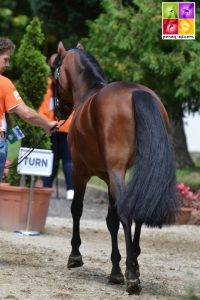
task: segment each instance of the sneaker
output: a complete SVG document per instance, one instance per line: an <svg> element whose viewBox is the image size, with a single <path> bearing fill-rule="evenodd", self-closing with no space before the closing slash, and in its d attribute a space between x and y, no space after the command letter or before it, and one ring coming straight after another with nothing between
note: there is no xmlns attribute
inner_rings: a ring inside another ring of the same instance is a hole
<svg viewBox="0 0 200 300"><path fill-rule="evenodd" d="M69 200L73 200L74 194L74 190L67 190L66 193L66 199Z"/></svg>

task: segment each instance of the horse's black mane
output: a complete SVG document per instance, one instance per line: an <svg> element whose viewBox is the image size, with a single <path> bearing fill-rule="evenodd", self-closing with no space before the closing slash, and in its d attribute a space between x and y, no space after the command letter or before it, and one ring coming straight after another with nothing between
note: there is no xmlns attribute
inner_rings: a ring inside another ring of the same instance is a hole
<svg viewBox="0 0 200 300"><path fill-rule="evenodd" d="M95 58L89 53L82 50L80 50L76 49L79 53L81 61L85 68L85 74L93 85L97 84L98 83L108 83L108 80L106 76L102 70L99 64Z"/></svg>

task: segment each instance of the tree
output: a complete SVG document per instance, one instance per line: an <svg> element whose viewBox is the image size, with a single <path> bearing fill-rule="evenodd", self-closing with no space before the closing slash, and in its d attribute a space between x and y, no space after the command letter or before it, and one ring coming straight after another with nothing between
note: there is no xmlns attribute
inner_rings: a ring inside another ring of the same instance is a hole
<svg viewBox="0 0 200 300"><path fill-rule="evenodd" d="M18 44L21 39L23 35L24 30L27 25L29 21L28 13L30 15L30 11L29 6L26 0L22 0L18 1L9 0L5 0L0 2L0 21L1 25L0 30L0 35L3 36L7 36L11 38L14 42L14 43Z"/></svg>
<svg viewBox="0 0 200 300"><path fill-rule="evenodd" d="M85 24L85 20L88 19L92 20L98 16L100 9L100 0L70 0L66 1L56 0L28 0L32 11L32 14L38 16L43 22L43 26L46 38L45 43L46 47L45 51L47 56L51 54L56 51L58 41L62 40L66 47L71 47L77 43L81 37L86 36L88 32L88 28Z"/></svg>
<svg viewBox="0 0 200 300"><path fill-rule="evenodd" d="M193 112L200 110L199 96L200 92L200 45L199 41L200 27L200 18L196 17L196 41L186 40L177 41L171 40L161 40L162 4L159 0L150 0L116 1L102 0L103 12L94 22L88 21L87 23L90 29L89 38L84 40L87 49L99 60L107 74L112 79L120 79L142 83L153 89L160 96L166 107L172 123L172 133L173 137L177 163L179 167L191 166L193 164L188 152L186 142L183 126L183 116L186 111ZM197 6L196 13L198 16L200 11Z"/></svg>
<svg viewBox="0 0 200 300"><path fill-rule="evenodd" d="M54 52L56 51L58 41L62 40L66 47L71 47L77 43L81 37L86 36L88 32L88 28L85 24L85 20L88 19L92 20L96 18L100 11L100 0L67 0L69 1L53 0L4 0L0 5L0 19L1 23L0 34L10 37L15 43L18 46L24 32L25 28L31 19L36 15L42 22L42 28L45 35L45 42L43 46L43 52L48 57Z"/></svg>
<svg viewBox="0 0 200 300"><path fill-rule="evenodd" d="M17 50L16 59L16 63L21 73L20 79L16 83L18 87L19 92L22 94L23 98L29 101L29 105L36 109L38 108L40 104L44 94L46 90L47 82L47 77L50 71L48 66L46 62L46 58L41 51L42 45L44 41L44 33L42 32L41 23L39 19L35 16L26 29L26 33L21 41L19 49Z"/></svg>
<svg viewBox="0 0 200 300"><path fill-rule="evenodd" d="M35 17L26 28L26 32L21 42L15 58L15 63L18 68L20 72L19 79L15 83L16 87L24 101L25 101L27 105L37 110L44 96L46 90L47 82L47 78L50 71L45 58L40 49L44 40L44 35L41 29L41 23L37 17ZM21 146L30 148L42 135L44 133L43 129L36 127L30 125L26 123L16 115L14 116L15 124L19 125L25 135L25 139L22 139ZM36 148L50 148L49 142L49 138L44 138L41 142ZM12 182L17 178L14 176L12 171L9 178L11 184L18 185L19 181L17 182Z"/></svg>

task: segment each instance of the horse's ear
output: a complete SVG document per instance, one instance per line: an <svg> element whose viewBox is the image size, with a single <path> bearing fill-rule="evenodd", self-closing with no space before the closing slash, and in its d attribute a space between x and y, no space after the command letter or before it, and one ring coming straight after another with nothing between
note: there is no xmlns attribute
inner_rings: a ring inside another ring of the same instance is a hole
<svg viewBox="0 0 200 300"><path fill-rule="evenodd" d="M84 50L84 49L83 45L79 42L78 43L76 46L77 49Z"/></svg>
<svg viewBox="0 0 200 300"><path fill-rule="evenodd" d="M56 59L58 55L59 54L55 53L51 55L48 61L48 65L51 67L55 66L54 65L54 62Z"/></svg>
<svg viewBox="0 0 200 300"><path fill-rule="evenodd" d="M66 50L62 42L61 41L58 43L57 52L60 56L65 50L66 52Z"/></svg>

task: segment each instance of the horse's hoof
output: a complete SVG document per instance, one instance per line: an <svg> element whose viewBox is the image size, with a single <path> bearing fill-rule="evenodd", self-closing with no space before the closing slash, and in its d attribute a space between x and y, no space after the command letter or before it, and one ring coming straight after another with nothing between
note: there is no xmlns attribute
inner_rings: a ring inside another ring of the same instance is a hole
<svg viewBox="0 0 200 300"><path fill-rule="evenodd" d="M122 273L120 268L118 269L119 268L115 269L113 268L109 277L109 281L110 283L119 284L124 284L125 280L124 282L124 277Z"/></svg>
<svg viewBox="0 0 200 300"><path fill-rule="evenodd" d="M80 267L83 265L82 256L80 255L70 255L68 261L67 267L69 268L73 268Z"/></svg>
<svg viewBox="0 0 200 300"><path fill-rule="evenodd" d="M124 284L125 283L123 274L116 274L114 275L110 274L109 278L109 282L115 284Z"/></svg>
<svg viewBox="0 0 200 300"><path fill-rule="evenodd" d="M135 268L135 271L132 267L132 269L126 269L125 274L126 279L127 281L132 280L139 279L140 275L139 266L138 264Z"/></svg>
<svg viewBox="0 0 200 300"><path fill-rule="evenodd" d="M140 284L140 280L138 278L136 279L127 281L127 286L126 291L127 291L129 295L136 294L134 295L139 295L141 291L141 286L138 284Z"/></svg>

